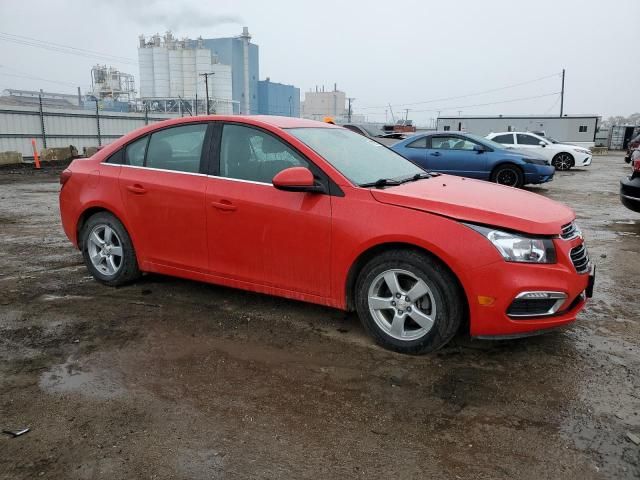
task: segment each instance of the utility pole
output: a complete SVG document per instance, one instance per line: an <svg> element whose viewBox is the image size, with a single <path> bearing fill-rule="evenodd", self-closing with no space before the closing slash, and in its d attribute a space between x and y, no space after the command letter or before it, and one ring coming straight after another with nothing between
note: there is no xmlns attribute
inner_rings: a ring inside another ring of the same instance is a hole
<svg viewBox="0 0 640 480"><path fill-rule="evenodd" d="M349 97L347 98L348 102L348 122L351 123L352 113L352 102L356 99L352 97Z"/></svg>
<svg viewBox="0 0 640 480"><path fill-rule="evenodd" d="M209 115L210 111L209 100L208 79L209 76L213 76L214 74L213 72L210 72L206 73L202 73L198 75L205 77L204 78L205 82L206 98L206 114Z"/></svg>
<svg viewBox="0 0 640 480"><path fill-rule="evenodd" d="M561 94L560 113L560 117L564 116L563 115L564 94L565 86L565 69L563 69L562 72L562 81Z"/></svg>

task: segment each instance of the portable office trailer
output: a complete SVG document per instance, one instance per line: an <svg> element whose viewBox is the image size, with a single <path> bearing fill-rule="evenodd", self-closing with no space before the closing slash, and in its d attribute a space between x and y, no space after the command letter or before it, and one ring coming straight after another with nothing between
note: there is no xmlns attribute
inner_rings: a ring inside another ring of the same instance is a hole
<svg viewBox="0 0 640 480"><path fill-rule="evenodd" d="M600 118L596 116L493 116L453 116L449 117L438 117L437 122L438 131L463 131L483 136L493 132L516 131L527 131L540 133L560 141L589 147L595 145L595 138Z"/></svg>

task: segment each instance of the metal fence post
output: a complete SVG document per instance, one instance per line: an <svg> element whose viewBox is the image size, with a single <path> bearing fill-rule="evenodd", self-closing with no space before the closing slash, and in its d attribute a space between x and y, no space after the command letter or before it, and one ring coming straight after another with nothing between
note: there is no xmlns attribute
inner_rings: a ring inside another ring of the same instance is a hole
<svg viewBox="0 0 640 480"><path fill-rule="evenodd" d="M44 117L42 100L42 96L43 95L39 94L39 114L41 126L41 135L43 144L43 148L47 148L46 135Z"/></svg>
<svg viewBox="0 0 640 480"><path fill-rule="evenodd" d="M148 104L145 103L145 125L148 125L149 121L148 116Z"/></svg>
<svg viewBox="0 0 640 480"><path fill-rule="evenodd" d="M99 107L99 103L97 99L96 100L96 118L97 130L98 146L101 146L101 131L100 126Z"/></svg>

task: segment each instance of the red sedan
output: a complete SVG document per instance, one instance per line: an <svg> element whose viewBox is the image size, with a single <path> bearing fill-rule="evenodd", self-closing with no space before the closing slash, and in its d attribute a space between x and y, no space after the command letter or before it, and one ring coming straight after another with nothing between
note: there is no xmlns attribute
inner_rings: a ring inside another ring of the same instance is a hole
<svg viewBox="0 0 640 480"><path fill-rule="evenodd" d="M357 311L364 326L380 345L404 353L425 353L445 345L464 324L475 337L520 336L572 323L593 289L593 270L571 209L537 194L460 177L430 174L379 143L337 126L301 119L267 116L214 116L183 118L153 124L126 135L87 159L75 160L61 176L60 207L63 227L70 241L82 251L89 272L100 282L113 286L134 281L143 272L155 272Z"/></svg>

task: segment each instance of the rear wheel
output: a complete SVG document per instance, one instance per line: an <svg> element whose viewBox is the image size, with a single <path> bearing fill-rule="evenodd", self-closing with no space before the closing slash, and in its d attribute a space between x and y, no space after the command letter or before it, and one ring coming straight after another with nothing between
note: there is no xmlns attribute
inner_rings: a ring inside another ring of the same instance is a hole
<svg viewBox="0 0 640 480"><path fill-rule="evenodd" d="M84 225L81 232L81 245L83 257L87 267L95 279L107 285L116 286L131 282L140 276L140 272L132 242L125 228L117 218L108 212L100 212L91 216Z"/></svg>
<svg viewBox="0 0 640 480"><path fill-rule="evenodd" d="M407 250L386 251L366 264L359 276L356 285L356 306L360 319L367 330L379 344L388 349L407 354L419 354L434 351L446 344L456 333L463 319L464 311L464 302L455 278L445 267L429 256L418 252Z"/></svg>
<svg viewBox="0 0 640 480"><path fill-rule="evenodd" d="M511 164L504 164L497 167L492 173L491 180L496 183L502 185L520 188L524 183L524 176L522 170L518 166Z"/></svg>
<svg viewBox="0 0 640 480"><path fill-rule="evenodd" d="M553 158L552 163L557 170L564 171L568 170L575 165L574 157L570 154L565 152L557 153Z"/></svg>

